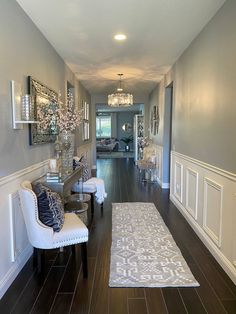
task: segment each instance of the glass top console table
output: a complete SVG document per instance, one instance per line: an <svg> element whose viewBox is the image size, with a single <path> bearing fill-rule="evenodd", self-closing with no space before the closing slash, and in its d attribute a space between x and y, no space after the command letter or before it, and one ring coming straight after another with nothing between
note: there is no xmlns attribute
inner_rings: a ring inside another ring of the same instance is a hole
<svg viewBox="0 0 236 314"><path fill-rule="evenodd" d="M62 175L61 179L56 180L52 182L48 182L46 178L46 175L41 177L35 181L43 183L44 185L48 187L52 190L60 194L63 198L71 194L71 189L74 184L81 178L83 168L81 167L76 168L78 169L72 170L74 171L70 174L66 176L64 176Z"/></svg>

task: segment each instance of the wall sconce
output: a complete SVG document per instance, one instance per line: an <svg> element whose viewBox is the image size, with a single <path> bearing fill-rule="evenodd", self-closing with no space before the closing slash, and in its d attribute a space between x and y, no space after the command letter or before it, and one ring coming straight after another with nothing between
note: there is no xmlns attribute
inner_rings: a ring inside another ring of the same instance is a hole
<svg viewBox="0 0 236 314"><path fill-rule="evenodd" d="M12 109L13 125L13 129L23 129L23 124L36 123L34 119L34 107L32 102L31 95L22 95L21 85L17 82L12 80L11 83L11 91Z"/></svg>

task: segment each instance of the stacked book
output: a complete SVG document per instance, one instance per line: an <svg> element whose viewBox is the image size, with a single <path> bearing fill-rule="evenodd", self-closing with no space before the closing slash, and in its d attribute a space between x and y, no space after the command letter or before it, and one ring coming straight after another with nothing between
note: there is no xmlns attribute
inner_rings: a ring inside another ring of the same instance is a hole
<svg viewBox="0 0 236 314"><path fill-rule="evenodd" d="M47 172L46 177L46 181L49 182L58 182L61 178L61 173L59 172Z"/></svg>

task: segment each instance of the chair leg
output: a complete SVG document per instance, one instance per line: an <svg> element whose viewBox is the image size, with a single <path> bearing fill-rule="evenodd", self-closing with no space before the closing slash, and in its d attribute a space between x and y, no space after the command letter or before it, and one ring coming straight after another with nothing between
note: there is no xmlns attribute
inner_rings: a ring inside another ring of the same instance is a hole
<svg viewBox="0 0 236 314"><path fill-rule="evenodd" d="M91 205L91 220L93 220L94 214L94 194L93 193L89 194L91 195L91 201L90 199Z"/></svg>
<svg viewBox="0 0 236 314"><path fill-rule="evenodd" d="M71 244L72 255L75 256L76 252L76 248L74 243L72 246Z"/></svg>
<svg viewBox="0 0 236 314"><path fill-rule="evenodd" d="M87 260L87 249L86 242L82 243L81 244L81 252L82 264L83 274L83 278L87 278L88 276Z"/></svg>
<svg viewBox="0 0 236 314"><path fill-rule="evenodd" d="M101 214L103 214L103 201L100 206L101 206Z"/></svg>
<svg viewBox="0 0 236 314"><path fill-rule="evenodd" d="M38 259L37 261L38 256L37 258L38 250L38 249L34 247L33 250L33 268L34 270L37 266L37 263Z"/></svg>
<svg viewBox="0 0 236 314"><path fill-rule="evenodd" d="M41 277L44 278L45 272L45 250L41 249L36 249L37 251L37 269L38 275L39 273Z"/></svg>

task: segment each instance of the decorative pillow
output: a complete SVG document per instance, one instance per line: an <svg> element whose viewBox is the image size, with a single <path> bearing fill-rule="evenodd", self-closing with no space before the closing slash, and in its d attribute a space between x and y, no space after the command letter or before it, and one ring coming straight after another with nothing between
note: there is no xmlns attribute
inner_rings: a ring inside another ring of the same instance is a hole
<svg viewBox="0 0 236 314"><path fill-rule="evenodd" d="M41 183L37 183L33 185L33 189L37 197L39 218L42 223L50 227L52 227L55 232L59 232L61 229L64 223L64 209L62 200L59 194L55 192L52 191Z"/></svg>
<svg viewBox="0 0 236 314"><path fill-rule="evenodd" d="M80 157L74 156L73 159L73 169L74 171L77 167L81 166L81 161L82 157L78 158Z"/></svg>
<svg viewBox="0 0 236 314"><path fill-rule="evenodd" d="M82 176L83 182L84 182L91 178L91 172L90 168L88 164L87 158L84 156L83 155L81 159L81 163L83 166L83 172Z"/></svg>

